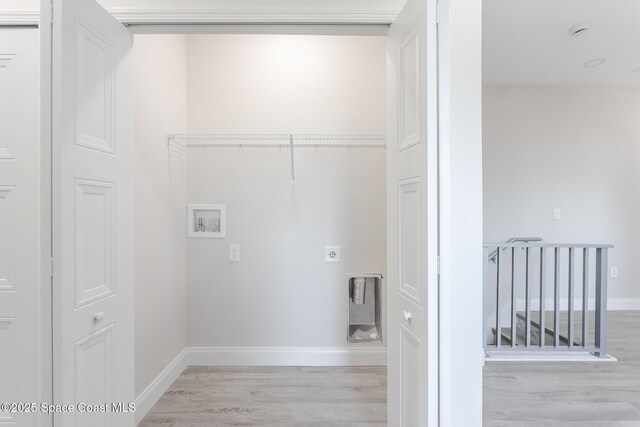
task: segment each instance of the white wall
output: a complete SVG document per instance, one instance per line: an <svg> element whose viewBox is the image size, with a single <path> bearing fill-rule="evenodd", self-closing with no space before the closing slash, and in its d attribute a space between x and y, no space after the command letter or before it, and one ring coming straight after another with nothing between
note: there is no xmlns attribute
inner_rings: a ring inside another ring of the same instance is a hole
<svg viewBox="0 0 640 427"><path fill-rule="evenodd" d="M292 35L189 35L189 132L284 133L292 132L341 133L385 133L385 77L386 37L301 36Z"/></svg>
<svg viewBox="0 0 640 427"><path fill-rule="evenodd" d="M296 184L291 183L287 148L190 148L189 153L188 197L193 203L223 203L227 205L227 236L225 240L195 238L188 241L189 303L189 346L240 347L346 347L347 273L386 271L385 156L384 149L298 149L295 154ZM385 37L277 36L189 36L189 131L196 132L265 133L299 132L332 133L385 133ZM341 245L342 263L324 263L324 245ZM229 244L241 244L241 262L229 263Z"/></svg>
<svg viewBox="0 0 640 427"><path fill-rule="evenodd" d="M636 246L640 236L640 118L640 89L501 87L486 87L484 93L484 240L492 242L502 241L512 236L541 236L547 242L584 243L610 243L616 245L610 254L610 265L618 267L618 277L609 280L609 297L621 308L640 308L640 266L636 259ZM561 220L553 220L553 208L561 208Z"/></svg>
<svg viewBox="0 0 640 427"><path fill-rule="evenodd" d="M169 150L166 140L167 130L185 130L187 121L186 81L187 52L185 35L146 36L137 34L134 46L135 68L135 218L135 269L136 397L140 394L187 345L186 317L186 239L184 231L186 216L184 209L186 184L186 156L178 150Z"/></svg>
<svg viewBox="0 0 640 427"><path fill-rule="evenodd" d="M482 422L482 366L483 362L482 331L482 188L482 2L477 0L440 0L439 5L439 74L440 86L439 99L440 237L440 299L439 304L440 338L440 374L439 415L441 425L459 427L481 426Z"/></svg>

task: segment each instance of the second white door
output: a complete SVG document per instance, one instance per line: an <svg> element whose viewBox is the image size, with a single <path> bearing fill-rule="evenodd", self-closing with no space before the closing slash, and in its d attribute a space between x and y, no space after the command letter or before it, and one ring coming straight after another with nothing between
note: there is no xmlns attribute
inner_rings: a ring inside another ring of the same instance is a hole
<svg viewBox="0 0 640 427"><path fill-rule="evenodd" d="M93 0L54 0L52 59L53 185L54 331L53 341L54 401L60 405L75 405L75 411L55 413L55 424L63 426L134 426L134 419L130 403L134 402L133 248L133 123L131 54L132 37L129 31Z"/></svg>
<svg viewBox="0 0 640 427"><path fill-rule="evenodd" d="M388 362L388 425L403 427L436 426L438 418L437 315L437 252L438 248L437 223L438 200L437 195L437 32L435 16L435 0L409 0L390 29L388 39L387 89L388 93L387 200L388 233L387 237L388 301L388 338L387 342Z"/></svg>

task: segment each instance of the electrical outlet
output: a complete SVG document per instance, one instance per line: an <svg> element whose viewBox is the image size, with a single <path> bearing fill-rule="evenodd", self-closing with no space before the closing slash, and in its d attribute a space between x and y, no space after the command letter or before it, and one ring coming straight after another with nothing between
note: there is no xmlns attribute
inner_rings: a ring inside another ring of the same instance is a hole
<svg viewBox="0 0 640 427"><path fill-rule="evenodd" d="M613 278L617 278L618 276L618 268L614 266L610 267L610 277Z"/></svg>
<svg viewBox="0 0 640 427"><path fill-rule="evenodd" d="M325 261L328 262L340 262L340 246L325 246Z"/></svg>
<svg viewBox="0 0 640 427"><path fill-rule="evenodd" d="M232 244L234 245L230 245L230 253L229 258L230 262L239 262L240 260L240 245L236 244Z"/></svg>
<svg viewBox="0 0 640 427"><path fill-rule="evenodd" d="M561 210L558 208L554 208L553 211L553 219L555 220L559 220L561 217Z"/></svg>

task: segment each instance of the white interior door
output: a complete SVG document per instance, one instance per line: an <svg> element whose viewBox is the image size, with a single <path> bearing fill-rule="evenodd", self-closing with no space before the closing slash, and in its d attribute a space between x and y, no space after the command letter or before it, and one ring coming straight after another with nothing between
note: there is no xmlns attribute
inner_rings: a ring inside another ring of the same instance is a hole
<svg viewBox="0 0 640 427"><path fill-rule="evenodd" d="M39 32L33 28L13 29L0 27L0 402L38 402L41 396L38 391L39 359L39 322L40 318L39 301L39 188L40 146L38 121L40 69L39 62ZM2 410L0 414L0 425L37 426L38 421L36 413L6 412Z"/></svg>
<svg viewBox="0 0 640 427"><path fill-rule="evenodd" d="M54 0L52 59L53 189L54 322L54 400L56 404L108 405L92 412L57 413L54 418L57 426L134 426L133 414L116 410L127 410L127 404L134 401L133 244L133 124L131 52L132 37L128 30L92 0ZM123 409L111 406L124 403Z"/></svg>
<svg viewBox="0 0 640 427"><path fill-rule="evenodd" d="M438 416L437 319L437 253L438 247L437 226L437 38L435 0L409 0L390 29L388 39L388 145L387 149L388 257L388 425L412 427L437 425Z"/></svg>

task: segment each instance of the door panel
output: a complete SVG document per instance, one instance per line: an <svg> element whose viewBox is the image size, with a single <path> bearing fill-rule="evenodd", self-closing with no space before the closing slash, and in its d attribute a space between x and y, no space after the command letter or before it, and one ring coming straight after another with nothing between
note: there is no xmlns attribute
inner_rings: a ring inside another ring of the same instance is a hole
<svg viewBox="0 0 640 427"><path fill-rule="evenodd" d="M39 402L38 379L39 371L38 358L40 347L39 272L39 180L40 176L39 103L39 35L36 29L16 29L0 28L0 402ZM0 423L21 426L37 426L39 421L34 413L12 413L0 412Z"/></svg>
<svg viewBox="0 0 640 427"><path fill-rule="evenodd" d="M76 29L76 43L75 98L77 116L76 121L76 145L109 153L114 153L113 127L114 123L114 93L115 53L113 44L107 39L103 38L97 30L92 28L89 23L77 18L75 23Z"/></svg>
<svg viewBox="0 0 640 427"><path fill-rule="evenodd" d="M398 229L400 242L399 247L400 276L399 280L400 290L404 295L417 303L421 303L422 285L422 243L421 239L422 233L422 192L421 177L400 181L399 186L399 225Z"/></svg>
<svg viewBox="0 0 640 427"><path fill-rule="evenodd" d="M412 24L409 30L398 44L398 113L398 150L401 151L419 143L421 139L421 131L420 120L421 116L420 81L420 46L418 32L420 28L419 16Z"/></svg>
<svg viewBox="0 0 640 427"><path fill-rule="evenodd" d="M388 39L388 65L387 69L388 111L387 194L388 212L388 324L388 425L414 427L438 424L438 341L437 212L437 62L435 15L435 2L428 0L409 0L390 29Z"/></svg>
<svg viewBox="0 0 640 427"><path fill-rule="evenodd" d="M15 402L16 392L18 389L18 352L19 344L16 339L16 318L0 318L0 359L3 363L0 363L0 378L2 378L2 385L0 388L0 400L3 402ZM0 412L0 424L15 422L17 421L15 417L20 414Z"/></svg>
<svg viewBox="0 0 640 427"><path fill-rule="evenodd" d="M76 308L114 294L113 278L114 274L114 244L115 240L113 195L114 189L114 183L82 180L75 180L76 187L75 214L76 258L75 262Z"/></svg>
<svg viewBox="0 0 640 427"><path fill-rule="evenodd" d="M0 186L0 235L2 238L0 241L0 291L15 291L16 257L15 248L16 250L16 201L15 186L6 186Z"/></svg>
<svg viewBox="0 0 640 427"><path fill-rule="evenodd" d="M400 324L400 333L400 394L401 408L399 425L403 427L420 426L420 421L419 417L421 403L420 398L422 374L421 369L421 340L404 326Z"/></svg>
<svg viewBox="0 0 640 427"><path fill-rule="evenodd" d="M77 397L79 402L113 402L117 401L114 393L116 380L114 367L113 324L83 339L76 344L76 373L75 371ZM78 425L107 426L113 425L110 412L102 412L97 414L85 413L80 413L78 419Z"/></svg>
<svg viewBox="0 0 640 427"><path fill-rule="evenodd" d="M63 413L55 415L55 422L65 426L134 426L132 413L113 413L111 404L134 402L133 303L133 150L131 60L132 38L128 30L92 0L56 0L54 4L52 105L53 115L53 233L54 269L54 401L59 404L107 405L108 411Z"/></svg>
<svg viewBox="0 0 640 427"><path fill-rule="evenodd" d="M3 50L0 54L0 160L16 160L15 156L16 138L18 131L13 123L16 116L21 111L15 111L15 105L10 101L19 95L20 85L18 80L23 62L23 58L28 55L28 51L21 51L29 48L25 41L21 40L24 36L24 31L3 29L0 34ZM32 44L31 49L37 49L37 44ZM9 41L15 37L15 44Z"/></svg>

